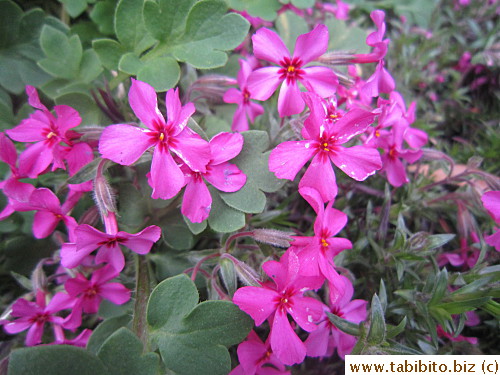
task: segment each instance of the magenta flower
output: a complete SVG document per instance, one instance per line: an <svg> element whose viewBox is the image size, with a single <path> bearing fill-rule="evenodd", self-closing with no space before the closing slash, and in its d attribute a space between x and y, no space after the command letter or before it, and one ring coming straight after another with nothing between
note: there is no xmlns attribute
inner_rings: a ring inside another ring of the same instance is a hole
<svg viewBox="0 0 500 375"><path fill-rule="evenodd" d="M190 116L196 111L192 102L182 107L178 90L169 90L166 95L167 122L157 107L157 98L155 90L146 83L132 79L132 85L129 92L129 102L136 116L146 125L147 129L129 125L121 124L109 126L103 131L99 144L99 150L104 157L122 165L132 165L149 148L154 147L150 178L150 184L153 189L152 198L169 199L176 195L185 184L184 176L181 170L170 153L171 150L193 170L199 172L206 172L205 166L210 160L209 144L186 126Z"/></svg>
<svg viewBox="0 0 500 375"><path fill-rule="evenodd" d="M50 323L56 326L61 326L65 323L63 318L55 315L59 311L71 308L74 303L74 299L64 293L58 293L53 296L48 305L46 305L46 295L40 289L36 294L36 302L30 302L23 298L18 299L12 307L11 315L17 319L4 325L4 330L10 334L16 334L23 331L28 330L25 342L27 346L33 346L41 343L41 339L43 334L45 324Z"/></svg>
<svg viewBox="0 0 500 375"><path fill-rule="evenodd" d="M17 203L21 202L24 203L28 203L31 194L35 189L33 185L26 183L20 182L19 179L26 177L20 173L17 164L18 154L17 156L17 151L11 140L6 137L4 133L0 133L0 160L6 163L9 167L11 172L9 177L5 180L0 182L0 188L8 199L7 205L4 208L0 213L0 220L3 220L16 211L15 207Z"/></svg>
<svg viewBox="0 0 500 375"><path fill-rule="evenodd" d="M300 35L297 39L294 53L291 57L287 48L279 36L274 32L265 28L260 28L252 38L255 57L275 63L280 67L266 67L258 69L252 73L248 79L247 85L254 98L260 100L267 100L276 90L278 86L282 83L278 100L278 111L281 117L288 116L299 113L305 108L298 84L299 80L309 91L313 91L322 97L328 97L334 94L339 81L333 71L326 67L305 67L305 65L319 57L327 51L329 34L327 27L319 24L315 29L308 33Z"/></svg>
<svg viewBox="0 0 500 375"><path fill-rule="evenodd" d="M341 331L329 320L325 312L324 312L321 320L318 325L318 329L311 333L305 342L307 350L307 355L313 357L322 357L331 356L335 348L342 359L351 352L356 343L357 338ZM353 287L351 282L344 276L340 276L341 286L342 293L340 295L330 294L329 299L329 309L325 305L325 310L344 319L357 324L365 320L367 316L366 306L368 301L360 300L351 300L353 293Z"/></svg>
<svg viewBox="0 0 500 375"><path fill-rule="evenodd" d="M231 371L228 375L290 375L290 371L286 371L284 364L282 363L272 351L270 344L270 336L264 344L257 334L252 330L244 342L238 345L237 353L240 364Z"/></svg>
<svg viewBox="0 0 500 375"><path fill-rule="evenodd" d="M196 223L201 222L208 218L211 209L212 199L209 191L203 180L203 178L214 186L218 190L226 192L234 192L240 190L246 182L246 176L237 166L226 162L237 156L242 149L244 140L242 135L238 133L220 133L213 137L209 144L211 149L212 158L206 166L206 172L194 172L186 165L183 166L186 182L186 186L181 211L191 222Z"/></svg>
<svg viewBox="0 0 500 375"><path fill-rule="evenodd" d="M269 261L263 264L262 268L275 283L263 283L261 287L248 286L238 289L234 295L233 302L253 318L257 326L261 325L266 319L270 318L271 331L270 336L270 344L273 352L282 363L289 365L302 362L306 354L306 349L304 344L296 334L289 321L287 315L290 314L295 322L306 331L310 332L316 329L314 322L318 319L322 311L322 303L312 298L302 296L306 290L319 288L323 282L322 278L300 276L300 265L298 257L294 252L289 250L282 257L280 261Z"/></svg>
<svg viewBox="0 0 500 375"><path fill-rule="evenodd" d="M96 264L106 263L110 263L116 273L120 272L125 267L125 259L119 245L122 245L137 253L142 255L148 253L153 245L161 237L161 229L153 225L148 227L136 234L119 231L115 234L110 234L104 233L88 225L84 224L78 226L75 230L75 242L63 244L61 251L61 264L67 268L73 268L77 266L90 254L96 249L99 249L95 259Z"/></svg>
<svg viewBox="0 0 500 375"><path fill-rule="evenodd" d="M348 249L352 248L352 243L348 239L334 237L347 224L347 214L333 208L333 200L329 202L325 210L323 201L320 195L315 189L305 187L299 189L299 193L308 201L315 211L317 216L314 226L314 237L307 237L293 236L294 241L291 244L293 250L297 253L301 266L301 274L307 276L322 276L335 286L338 281L339 276L335 270L333 262L333 258L342 251Z"/></svg>
<svg viewBox="0 0 500 375"><path fill-rule="evenodd" d="M15 200L11 204L16 211L37 211L34 216L33 224L32 228L34 237L39 239L44 238L50 235L61 221L66 225L68 235L71 241L73 232L77 225L75 219L67 214L76 202L67 202L62 205L56 195L50 189L44 188L40 188L33 190L28 201Z"/></svg>
<svg viewBox="0 0 500 375"><path fill-rule="evenodd" d="M89 280L81 274L77 274L75 278L70 279L65 282L65 288L68 294L76 301L73 307L70 315L66 319L65 328L78 328L81 324L82 316L82 312L90 314L97 313L102 299L108 300L117 305L123 304L130 300L130 292L126 287L119 283L108 283L111 279L115 278L118 274L111 265L107 265L102 268L95 270Z"/></svg>
<svg viewBox="0 0 500 375"><path fill-rule="evenodd" d="M69 147L61 145L62 141L70 146L72 134L68 130L80 125L81 119L77 111L70 107L65 105L58 105L53 108L57 116L56 118L40 101L38 94L35 88L31 86L26 86L29 104L38 110L31 114L29 118L22 121L21 124L14 128L6 131L10 138L16 141L23 142L36 142L23 151L19 158L19 169L21 174L31 178L35 178L44 171L53 163L52 170L59 168L65 169L64 158L65 154L69 151Z"/></svg>
<svg viewBox="0 0 500 375"><path fill-rule="evenodd" d="M335 176L331 163L332 162L350 177L358 181L362 181L382 167L379 153L374 149L359 145L348 148L341 146L357 135L363 133L374 120L375 114L362 109L354 108L340 118L327 118L321 99L317 95L309 93L303 93L304 98L311 109L311 114L305 122L302 134L304 141L289 141L279 144L271 153L269 159L269 170L275 173L278 178L293 180L299 171L311 157L312 161L299 184L299 188L310 187L318 190L324 202L334 199L337 194L337 188Z"/></svg>
<svg viewBox="0 0 500 375"><path fill-rule="evenodd" d="M241 68L238 74L238 84L241 90L241 91L231 87L224 95L223 100L227 103L236 103L238 107L234 114L233 120L231 128L234 131L245 131L249 130L248 117L251 123L255 122L255 118L263 114L265 109L259 104L250 101L253 97L251 92L247 89L247 80L252 71L250 64L246 61L240 58L239 63Z"/></svg>
<svg viewBox="0 0 500 375"><path fill-rule="evenodd" d="M500 224L500 191L490 191L483 194L481 198L484 206L490 215L495 221L498 224ZM486 243L494 247L498 251L500 251L500 230L497 230L495 233L485 238Z"/></svg>

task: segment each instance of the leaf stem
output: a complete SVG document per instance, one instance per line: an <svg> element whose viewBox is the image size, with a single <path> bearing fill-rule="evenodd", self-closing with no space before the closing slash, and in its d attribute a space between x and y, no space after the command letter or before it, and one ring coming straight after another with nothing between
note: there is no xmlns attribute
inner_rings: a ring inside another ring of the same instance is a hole
<svg viewBox="0 0 500 375"><path fill-rule="evenodd" d="M147 304L151 290L150 285L150 278L147 257L135 254L136 274L135 301L132 326L133 331L139 338L143 344L144 350L148 350L149 345L148 342L148 332L146 318L146 312Z"/></svg>

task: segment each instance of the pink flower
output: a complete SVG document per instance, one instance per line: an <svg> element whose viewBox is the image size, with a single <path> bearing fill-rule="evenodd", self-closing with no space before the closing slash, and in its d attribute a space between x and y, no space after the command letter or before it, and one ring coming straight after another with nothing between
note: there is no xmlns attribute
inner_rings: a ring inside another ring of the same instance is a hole
<svg viewBox="0 0 500 375"><path fill-rule="evenodd" d="M32 227L34 236L39 239L44 238L50 235L61 221L66 225L69 237L72 238L73 232L77 225L75 219L67 214L76 202L67 202L62 205L56 195L50 189L44 188L40 188L32 191L28 201L17 200L13 202L13 208L17 211L37 211L34 216L33 225Z"/></svg>
<svg viewBox="0 0 500 375"><path fill-rule="evenodd" d="M315 189L305 187L299 189L299 193L308 201L315 211L317 216L314 226L314 237L304 237L294 236L291 248L297 253L301 266L301 274L307 276L324 276L331 284L335 284L339 281L339 276L334 269L333 258L343 250L352 248L352 244L348 239L333 237L347 224L347 215L340 211L333 208L333 200L328 203L326 210L320 195Z"/></svg>
<svg viewBox="0 0 500 375"><path fill-rule="evenodd" d="M0 188L7 197L8 199L7 205L4 208L0 213L0 220L3 220L16 211L15 206L17 202L27 203L32 193L35 189L33 185L26 183L20 182L19 179L27 177L27 176L21 174L17 166L17 160L18 158L17 151L12 141L6 137L4 133L0 133L0 160L6 163L9 167L11 172L9 177L5 180L0 182Z"/></svg>
<svg viewBox="0 0 500 375"><path fill-rule="evenodd" d="M498 224L500 224L500 191L490 191L483 194L481 198L484 206L490 215L495 221ZM486 243L494 247L498 251L500 251L500 230L497 230L495 233L485 238Z"/></svg>
<svg viewBox="0 0 500 375"><path fill-rule="evenodd" d="M303 93L304 98L311 109L311 114L305 122L302 134L304 140L283 142L272 151L269 158L269 169L279 178L292 180L309 159L313 158L309 166L299 184L299 188L310 187L318 190L324 202L332 200L337 194L337 188L335 176L331 163L332 162L350 177L358 181L362 181L382 167L379 153L374 149L359 145L348 148L341 146L357 135L363 133L370 124L374 121L375 115L368 111L357 108L352 109L340 118L332 118L325 112L321 99L317 95L310 93Z"/></svg>
<svg viewBox="0 0 500 375"><path fill-rule="evenodd" d="M53 107L57 117L55 116L41 103L35 88L31 86L26 86L29 104L33 107L39 109L29 116L29 118L22 121L21 124L14 128L6 131L10 138L16 141L23 142L36 142L23 151L19 158L19 169L21 174L31 178L35 178L52 164L52 170L59 168L65 169L64 161L65 155L70 149L66 146L61 145L62 142L72 146L71 139L73 135L68 130L80 125L81 119L77 111L70 107L65 105L60 105Z"/></svg>
<svg viewBox="0 0 500 375"><path fill-rule="evenodd" d="M234 114L231 130L236 131L245 131L249 130L248 117L253 124L255 118L263 114L264 110L262 106L256 103L250 101L253 97L251 92L247 89L247 80L252 71L250 64L246 61L240 58L239 63L241 68L238 74L238 84L241 90L241 91L231 87L224 95L223 100L227 103L236 103L238 107Z"/></svg>
<svg viewBox="0 0 500 375"><path fill-rule="evenodd" d="M282 363L289 365L302 362L306 353L305 345L296 334L289 321L287 315L290 314L295 322L306 331L310 332L316 329L314 322L321 315L322 305L319 301L309 297L304 297L303 294L306 290L319 288L323 282L321 278L300 276L300 265L298 257L294 252L289 250L282 257L280 261L269 261L263 264L262 268L272 279L275 283L263 283L261 287L248 286L238 289L234 295L233 302L253 318L257 326L261 325L266 319L270 318L271 331L270 336L270 344L273 352Z"/></svg>
<svg viewBox="0 0 500 375"><path fill-rule="evenodd" d="M71 313L66 320L66 328L75 328L80 326L82 312L93 314L97 313L102 299L106 299L117 305L123 304L130 300L130 292L126 287L119 283L108 283L111 279L115 278L118 274L110 264L93 272L89 281L83 274L79 274L74 278L70 279L65 282L65 288L68 294L76 301Z"/></svg>
<svg viewBox="0 0 500 375"><path fill-rule="evenodd" d="M350 354L357 341L357 338L341 331L329 320L325 311L318 325L318 329L311 333L305 342L307 350L307 355L313 357L320 357L331 356L335 348L342 359L344 359L346 354ZM367 316L366 306L368 301L360 300L351 300L353 293L353 287L351 282L344 276L340 276L342 294L338 295L334 293L329 295L329 307L324 310L329 312L353 323L359 323L365 320Z"/></svg>
<svg viewBox="0 0 500 375"><path fill-rule="evenodd" d="M103 131L99 144L99 150L104 157L123 165L132 165L149 148L154 147L150 178L150 184L153 189L152 198L169 199L176 195L185 184L184 175L170 153L171 150L193 170L199 172L206 172L205 166L210 159L209 144L186 126L190 116L194 113L195 109L192 103L181 106L178 90L169 90L166 95L167 122L157 107L157 99L155 90L146 83L132 79L132 86L129 92L129 102L136 116L146 125L148 129L122 124L113 125L108 127Z"/></svg>
<svg viewBox="0 0 500 375"><path fill-rule="evenodd" d="M115 272L119 272L124 268L125 262L124 256L119 245L125 246L138 254L147 254L153 245L161 237L161 229L153 225L148 227L136 234L131 234L126 232L120 231L114 234L110 234L104 233L88 225L84 224L78 226L75 230L75 242L63 244L61 251L61 264L67 268L73 268L77 266L90 254L96 249L99 249L95 259L96 264L107 263L111 264Z"/></svg>
<svg viewBox="0 0 500 375"><path fill-rule="evenodd" d="M195 223L200 222L208 218L211 208L212 199L209 191L203 180L203 178L220 191L229 192L234 192L240 190L246 182L246 176L237 166L226 162L237 156L240 152L243 146L244 141L242 135L238 133L220 133L212 138L210 145L212 158L206 166L206 172L194 172L186 164L182 168L185 174L186 186L181 211L190 221Z"/></svg>
<svg viewBox="0 0 500 375"><path fill-rule="evenodd" d="M270 335L264 344L257 334L252 330L245 341L238 345L237 353L240 364L231 371L229 375L290 375L290 372L286 370L283 364L272 351L270 344Z"/></svg>
<svg viewBox="0 0 500 375"><path fill-rule="evenodd" d="M13 305L11 315L17 319L4 325L4 330L10 334L15 334L28 329L28 331L25 342L27 346L33 346L41 343L44 327L46 323L50 323L56 326L61 326L64 322L64 318L54 315L59 311L71 308L75 301L68 295L64 293L58 293L53 296L48 305L46 305L46 295L40 289L36 294L36 302L31 302L21 298L16 301Z"/></svg>
<svg viewBox="0 0 500 375"><path fill-rule="evenodd" d="M274 32L265 28L260 28L252 38L255 57L272 62L280 67L264 67L253 72L248 79L247 85L254 98L260 100L267 100L276 90L278 86L282 83L278 100L278 110L281 117L300 113L304 107L304 102L301 96L298 81L302 83L309 91L314 91L322 97L328 97L334 95L338 82L336 75L327 67L303 67L308 63L316 59L326 52L328 45L328 28L323 25L318 25L315 29L308 33L300 35L297 39L296 46L293 56L291 58L287 48L279 36Z"/></svg>

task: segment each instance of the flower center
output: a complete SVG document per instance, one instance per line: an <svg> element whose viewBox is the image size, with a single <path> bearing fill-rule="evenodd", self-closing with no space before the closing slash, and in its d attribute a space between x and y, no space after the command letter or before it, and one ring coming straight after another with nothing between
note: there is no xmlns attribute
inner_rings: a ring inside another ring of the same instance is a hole
<svg viewBox="0 0 500 375"><path fill-rule="evenodd" d="M398 152L393 148L391 148L389 152L389 158L394 159L396 159L398 155Z"/></svg>
<svg viewBox="0 0 500 375"><path fill-rule="evenodd" d="M51 139L53 136L57 136L57 134L51 131L51 133L50 131L47 135L47 139Z"/></svg>
<svg viewBox="0 0 500 375"><path fill-rule="evenodd" d="M249 91L246 89L244 89L243 92L243 100L244 104L248 104L249 103L250 95Z"/></svg>
<svg viewBox="0 0 500 375"><path fill-rule="evenodd" d="M298 78L298 80L302 79L303 75L306 73L301 69L302 63L300 59L296 57L292 59L288 58L289 57L284 57L280 64L283 67L278 72L280 75L280 79L286 79L288 84L293 84Z"/></svg>
<svg viewBox="0 0 500 375"><path fill-rule="evenodd" d="M329 245L327 241L323 238L321 240L321 246L324 247L328 247Z"/></svg>

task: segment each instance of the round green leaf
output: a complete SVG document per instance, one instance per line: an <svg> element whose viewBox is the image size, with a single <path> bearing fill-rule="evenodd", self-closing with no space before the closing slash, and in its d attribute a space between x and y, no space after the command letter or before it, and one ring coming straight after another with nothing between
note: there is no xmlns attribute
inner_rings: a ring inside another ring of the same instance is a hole
<svg viewBox="0 0 500 375"><path fill-rule="evenodd" d="M180 68L177 62L173 58L167 57L160 57L147 61L137 74L137 79L148 83L154 87L156 91L165 91L175 86L180 78Z"/></svg>

